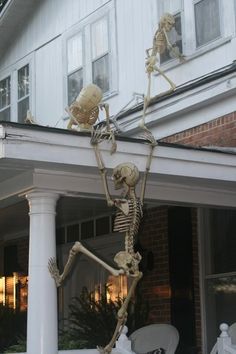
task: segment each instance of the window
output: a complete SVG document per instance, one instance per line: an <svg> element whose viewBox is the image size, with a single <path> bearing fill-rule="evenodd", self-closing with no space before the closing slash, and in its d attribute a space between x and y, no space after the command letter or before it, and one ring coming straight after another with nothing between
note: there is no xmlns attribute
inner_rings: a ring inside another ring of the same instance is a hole
<svg viewBox="0 0 236 354"><path fill-rule="evenodd" d="M196 46L198 47L206 44L220 37L220 27L219 4L219 0L202 0L194 4L195 21L196 39Z"/></svg>
<svg viewBox="0 0 236 354"><path fill-rule="evenodd" d="M28 64L18 70L18 79L17 77L18 83L18 89L17 106L17 110L18 122L23 124L25 120L27 115L27 111L29 110L29 66Z"/></svg>
<svg viewBox="0 0 236 354"><path fill-rule="evenodd" d="M109 54L108 31L108 27L107 18L105 17L100 20L96 22L92 26L92 72L93 82L101 88L103 92L109 91Z"/></svg>
<svg viewBox="0 0 236 354"><path fill-rule="evenodd" d="M178 47L180 53L184 52L183 51L182 42L182 34L181 17L181 13L179 13L174 16L175 20L175 25L168 34L168 38L169 38L171 44ZM161 53L160 59L161 63L163 63L169 60L173 59L168 51L165 51L162 55Z"/></svg>
<svg viewBox="0 0 236 354"><path fill-rule="evenodd" d="M205 291L205 313L207 314L205 320L207 344L207 352L210 352L216 340L218 333L220 324L224 322L231 324L235 321L235 315L236 307L235 303L236 285L236 260L235 256L236 250L236 240L235 236L236 230L236 211L232 210L210 209L203 212L202 217L203 225L202 246L204 257L203 262L204 266L203 277L203 287Z"/></svg>
<svg viewBox="0 0 236 354"><path fill-rule="evenodd" d="M64 37L66 52L66 75L67 95L65 105L69 105L75 100L82 88L92 82L99 86L106 97L116 91L116 76L117 72L116 67L116 57L115 14L114 2L112 1L107 4L81 22L74 28L66 33Z"/></svg>
<svg viewBox="0 0 236 354"><path fill-rule="evenodd" d="M32 85L31 80L31 67L29 61L27 62L21 62L19 64L12 66L5 76L3 72L2 78L0 78L0 120L7 121L12 121L22 123L24 123L27 115L28 110L32 109L32 100L31 89Z"/></svg>
<svg viewBox="0 0 236 354"><path fill-rule="evenodd" d="M11 95L11 91L10 87L11 79L9 75L8 77L0 81L0 120L6 121L10 121L10 113Z"/></svg>
<svg viewBox="0 0 236 354"><path fill-rule="evenodd" d="M79 33L69 39L67 43L67 52L68 74L68 104L70 105L76 98L83 86L83 67L82 44L82 33Z"/></svg>
<svg viewBox="0 0 236 354"><path fill-rule="evenodd" d="M173 1L169 0L160 0L162 1L158 1L158 16L159 20L165 13L170 13L174 16L175 20L175 24L174 26L168 34L168 38L170 42L173 46L177 46L181 54L183 52L182 35L182 21L181 17L182 11L182 1L180 0ZM161 53L160 60L161 64L163 64L173 59L173 58L167 49L162 55Z"/></svg>
<svg viewBox="0 0 236 354"><path fill-rule="evenodd" d="M157 0L157 7L158 21L164 13L171 13L175 18L175 26L168 34L169 41L178 47L180 52L187 56L193 55L209 49L212 47L213 42L218 43L223 34L221 23L225 22L229 16L233 20L232 16L234 16L228 12L230 7L223 7L221 1L223 0L178 0L174 1L168 0ZM166 64L173 60L167 49L166 52L162 54L160 60L162 64ZM228 34L225 29L225 35Z"/></svg>

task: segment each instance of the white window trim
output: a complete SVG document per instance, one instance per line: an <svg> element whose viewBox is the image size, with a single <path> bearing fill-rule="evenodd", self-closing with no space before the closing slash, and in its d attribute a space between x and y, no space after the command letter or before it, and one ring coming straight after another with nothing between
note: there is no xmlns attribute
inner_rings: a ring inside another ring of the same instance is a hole
<svg viewBox="0 0 236 354"><path fill-rule="evenodd" d="M232 40L234 34L236 30L236 0L228 0L226 4L223 0L219 0L220 29L220 36L210 42L198 47L196 45L196 33L195 26L191 25L195 22L194 9L194 5L202 0L182 0L182 7L174 12L173 11L173 15L181 11L182 40L183 53L188 61L196 58L203 55L216 48L219 47ZM160 65L165 71L173 68L180 65L179 60L174 58ZM158 16L158 22L160 17L158 13L158 5L156 5L157 9L156 12ZM186 12L189 16L185 17ZM160 73L156 73L157 77Z"/></svg>
<svg viewBox="0 0 236 354"><path fill-rule="evenodd" d="M35 113L35 75L34 77L35 70L35 66L34 53L31 54L18 61L14 64L6 69L0 72L0 81L10 76L11 84L11 97L10 112L10 116L11 122L18 122L18 111L17 107L18 101L18 70L27 65L29 65L29 82L30 80L29 89L29 108L33 116Z"/></svg>
<svg viewBox="0 0 236 354"><path fill-rule="evenodd" d="M116 94L118 90L118 76L117 49L116 26L116 12L114 0L113 0L103 5L103 6L71 28L62 35L63 59L62 61L63 65L63 104L66 108L68 104L68 83L67 79L68 75L67 69L68 65L67 60L67 40L82 31L82 36L86 36L86 41L89 41L90 45L89 49L86 53L84 46L85 40L83 40L83 78L84 86L92 82L92 53L91 32L91 28L92 24L96 22L100 19L106 17L108 18L108 32L109 52L110 56L109 69L109 82L110 90L102 96L104 100L108 99ZM68 116L65 111L64 120L68 119ZM90 65L90 69L87 69L87 65ZM86 58L84 57L86 54Z"/></svg>

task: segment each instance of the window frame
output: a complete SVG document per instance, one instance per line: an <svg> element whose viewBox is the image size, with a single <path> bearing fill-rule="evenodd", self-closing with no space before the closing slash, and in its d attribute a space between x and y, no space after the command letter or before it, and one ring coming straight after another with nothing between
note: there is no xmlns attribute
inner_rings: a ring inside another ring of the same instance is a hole
<svg viewBox="0 0 236 354"><path fill-rule="evenodd" d="M92 82L92 65L93 61L92 56L92 25L107 16L108 32L108 43L109 65L109 90L103 94L103 100L107 99L118 93L117 92L118 75L117 68L117 60L116 17L114 0L112 0L78 23L68 30L62 35L63 47L63 83L64 81L63 101L64 107L68 107L68 68L67 45L69 39L81 31L82 35L83 61L84 65L82 66L83 72L83 86L85 86ZM69 119L66 111L64 118Z"/></svg>
<svg viewBox="0 0 236 354"><path fill-rule="evenodd" d="M200 296L202 300L200 306L201 315L202 337L202 351L207 353L209 351L207 347L208 347L207 329L207 316L206 314L210 311L207 309L206 292L207 283L212 280L217 279L223 276L225 277L236 276L236 270L230 270L226 272L219 272L211 270L211 260L213 256L211 250L211 240L209 236L210 230L210 212L212 208L198 208L198 219L199 249L199 260L200 292ZM222 210L227 210L227 208L222 208Z"/></svg>
<svg viewBox="0 0 236 354"><path fill-rule="evenodd" d="M11 86L10 89L11 100L10 107L10 122L18 122L18 103L27 97L29 97L29 109L34 116L35 110L35 100L34 96L35 90L34 91L35 82L35 78L33 74L35 72L34 67L35 69L35 64L34 53L31 54L25 57L25 58L10 66L6 69L0 72L0 81L4 80L5 78L10 77ZM28 65L29 67L29 94L19 99L18 96L18 70Z"/></svg>
<svg viewBox="0 0 236 354"><path fill-rule="evenodd" d="M220 36L216 38L209 42L197 47L196 42L196 29L195 20L194 5L202 0L182 0L180 8L173 11L168 11L175 16L179 12L181 16L182 42L183 54L186 57L188 61L206 53L217 47L222 45L226 43L231 40L232 36L235 31L236 25L236 4L235 5L235 12L233 11L233 7L235 0L229 1L225 7L222 0L218 0L219 6L219 22ZM174 67L179 65L179 61L176 57L165 62L160 65L164 71ZM163 11L168 13L167 9L164 9L162 5L158 5L156 0L156 11L158 18L158 23ZM185 17L186 12L189 16Z"/></svg>
<svg viewBox="0 0 236 354"><path fill-rule="evenodd" d="M5 106L2 108L0 108L0 113L1 113L9 109L10 113L10 117L11 119L11 115L12 97L11 91L12 81L11 76L10 74L6 76L1 78L0 81L0 82L8 79L9 77L10 83L10 104Z"/></svg>
<svg viewBox="0 0 236 354"><path fill-rule="evenodd" d="M218 37L198 46L197 45L197 30L195 12L195 5L201 2L202 1L207 1L205 0L194 0L193 3L193 13L194 19L193 17L194 23L194 31L195 37L194 35L195 47L195 51L197 51L202 48L207 48L205 47L211 46L211 44L216 42L221 39L223 34L222 27L222 10L223 12L221 0L216 0L218 1L219 13L219 31L220 33Z"/></svg>

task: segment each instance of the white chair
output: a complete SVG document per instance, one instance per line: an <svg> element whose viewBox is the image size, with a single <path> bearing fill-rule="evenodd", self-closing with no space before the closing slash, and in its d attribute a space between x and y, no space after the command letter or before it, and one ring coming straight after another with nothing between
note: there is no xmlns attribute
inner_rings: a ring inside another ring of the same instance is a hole
<svg viewBox="0 0 236 354"><path fill-rule="evenodd" d="M131 334L129 338L132 343L132 350L137 354L145 354L152 351L156 350L160 348L164 349L166 354L174 354L179 342L179 334L177 330L174 326L167 324L151 324L153 325L148 325L137 330Z"/></svg>

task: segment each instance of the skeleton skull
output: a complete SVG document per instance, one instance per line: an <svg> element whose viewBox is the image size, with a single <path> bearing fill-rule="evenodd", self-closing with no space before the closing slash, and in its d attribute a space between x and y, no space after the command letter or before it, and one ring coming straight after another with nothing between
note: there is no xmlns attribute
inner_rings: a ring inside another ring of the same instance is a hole
<svg viewBox="0 0 236 354"><path fill-rule="evenodd" d="M112 178L114 182L115 188L115 189L119 189L123 187L124 183L129 187L134 187L137 183L139 179L139 172L137 167L132 163L122 163L115 167L113 171Z"/></svg>
<svg viewBox="0 0 236 354"><path fill-rule="evenodd" d="M173 15L168 13L167 13L163 15L160 20L159 24L161 29L163 28L168 32L174 27L175 23L175 19Z"/></svg>

